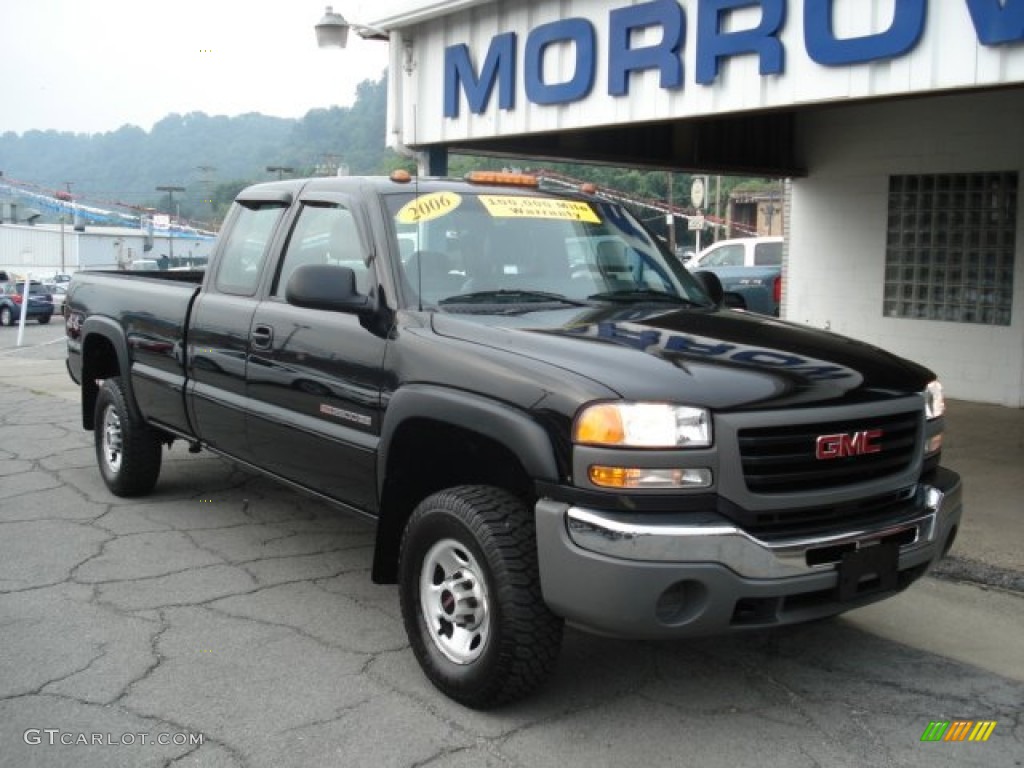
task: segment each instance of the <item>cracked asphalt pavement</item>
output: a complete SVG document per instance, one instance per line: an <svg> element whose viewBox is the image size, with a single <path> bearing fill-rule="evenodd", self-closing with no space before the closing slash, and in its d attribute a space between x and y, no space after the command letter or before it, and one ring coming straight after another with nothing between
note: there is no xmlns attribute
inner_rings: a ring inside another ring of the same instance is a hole
<svg viewBox="0 0 1024 768"><path fill-rule="evenodd" d="M91 434L80 430L77 402L41 380L58 381L61 346L35 347L15 354L0 344L0 766L455 766L761 766L1024 766L1024 652L1024 598L1018 591L928 577L897 598L828 621L774 631L682 642L624 642L567 631L557 673L538 694L514 706L488 713L469 711L437 694L421 674L404 638L395 588L371 583L372 529L365 524L207 454L192 455L178 443L167 453L156 493L142 500L118 499L107 492L96 469ZM987 743L921 743L930 720L996 720L997 724ZM14 329L0 329L5 344Z"/></svg>

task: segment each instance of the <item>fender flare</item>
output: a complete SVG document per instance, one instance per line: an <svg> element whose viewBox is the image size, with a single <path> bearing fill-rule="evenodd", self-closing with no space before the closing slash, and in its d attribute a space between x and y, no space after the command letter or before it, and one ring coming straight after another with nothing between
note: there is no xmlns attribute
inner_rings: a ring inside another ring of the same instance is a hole
<svg viewBox="0 0 1024 768"><path fill-rule="evenodd" d="M403 424L412 419L425 418L435 420L481 434L505 446L518 458L527 474L535 480L558 481L557 463L550 437L542 426L520 408L476 394L430 384L412 384L397 390L388 403L382 426L377 468L378 495L382 496L393 438Z"/></svg>
<svg viewBox="0 0 1024 768"><path fill-rule="evenodd" d="M89 366L85 356L85 349L90 336L99 336L108 341L114 348L122 389L125 395L126 404L132 412L133 417L141 421L142 417L137 405L131 381L131 359L127 339L123 329L112 317L92 315L86 318L82 325L82 386L84 387ZM87 417L84 412L86 400L82 397L83 420Z"/></svg>

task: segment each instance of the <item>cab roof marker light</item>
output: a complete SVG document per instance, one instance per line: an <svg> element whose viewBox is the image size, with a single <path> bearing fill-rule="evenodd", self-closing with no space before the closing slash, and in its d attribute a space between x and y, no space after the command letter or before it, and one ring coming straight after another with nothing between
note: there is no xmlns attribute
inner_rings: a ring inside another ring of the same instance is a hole
<svg viewBox="0 0 1024 768"><path fill-rule="evenodd" d="M539 183L536 176L526 174L492 171L472 171L465 175L464 180L470 183L528 187L538 187Z"/></svg>
<svg viewBox="0 0 1024 768"><path fill-rule="evenodd" d="M389 177L392 182L405 184L410 182L412 178L411 174L406 169L396 169L391 172Z"/></svg>

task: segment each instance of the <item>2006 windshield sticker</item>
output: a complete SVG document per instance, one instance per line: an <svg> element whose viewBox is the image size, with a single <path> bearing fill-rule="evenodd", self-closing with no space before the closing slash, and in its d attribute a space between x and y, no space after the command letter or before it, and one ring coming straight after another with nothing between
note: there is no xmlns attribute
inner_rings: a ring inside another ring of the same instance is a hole
<svg viewBox="0 0 1024 768"><path fill-rule="evenodd" d="M462 201L461 196L451 191L440 191L418 197L405 204L396 214L396 219L399 223L412 224L428 221L442 217L459 207Z"/></svg>
<svg viewBox="0 0 1024 768"><path fill-rule="evenodd" d="M479 199L492 217L516 217L554 219L598 223L602 221L588 202L537 197L486 195L480 195Z"/></svg>

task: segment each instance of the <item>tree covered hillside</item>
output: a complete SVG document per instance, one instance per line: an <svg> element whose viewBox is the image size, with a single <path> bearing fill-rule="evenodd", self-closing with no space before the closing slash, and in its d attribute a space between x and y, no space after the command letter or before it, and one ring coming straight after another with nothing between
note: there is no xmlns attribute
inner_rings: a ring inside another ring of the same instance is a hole
<svg viewBox="0 0 1024 768"><path fill-rule="evenodd" d="M154 188L161 185L184 186L186 191L175 196L183 216L207 221L224 207L242 185L277 177L266 166L294 167L294 176L326 172L344 163L353 174L379 173L395 165L395 155L385 148L386 78L364 82L359 85L353 106L312 110L300 119L276 118L253 113L232 117L208 115L200 112L167 115L148 132L128 124L114 131L97 134L79 134L50 130L0 134L0 170L7 177L62 191L70 181L72 193L94 203L105 200L166 209L166 197Z"/></svg>
<svg viewBox="0 0 1024 768"><path fill-rule="evenodd" d="M385 148L387 86L385 73L379 80L360 83L353 106L311 110L302 119L284 119L253 113L233 117L213 116L200 112L167 115L148 132L130 124L108 133L86 135L53 131L8 132L0 135L0 169L8 179L29 182L50 190L63 190L70 181L72 193L92 205L121 202L168 211L169 196L156 190L157 185L186 187L173 197L182 217L216 228L237 192L250 183L272 179L287 172L267 171L268 167L290 168L289 176L333 175L343 165L352 174L383 174L401 165L413 169L413 162ZM672 199L678 204L687 204L692 178L691 174L545 162L541 166L644 198L669 199L668 182L672 180ZM538 167L527 160L453 156L450 162L451 175L458 176L474 168ZM713 208L715 190L723 202L738 184L759 183L735 177L720 177L714 189L708 189L708 208ZM663 216L651 215L648 220L656 229L663 228Z"/></svg>

